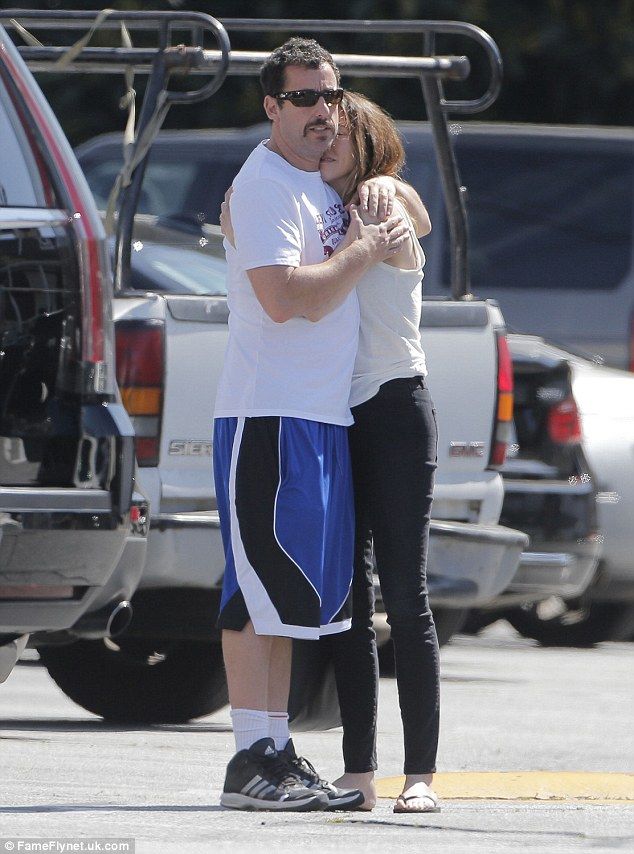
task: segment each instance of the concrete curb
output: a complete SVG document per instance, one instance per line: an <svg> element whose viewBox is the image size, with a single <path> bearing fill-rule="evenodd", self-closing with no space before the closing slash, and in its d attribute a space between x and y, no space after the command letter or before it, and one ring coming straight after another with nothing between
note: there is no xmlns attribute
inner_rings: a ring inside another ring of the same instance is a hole
<svg viewBox="0 0 634 854"><path fill-rule="evenodd" d="M526 772L453 772L439 773L434 776L433 788L441 798L452 800L518 800L563 801L573 800L627 803L634 803L634 774L594 772L554 772L530 771ZM384 798L396 798L402 790L405 777L380 778L377 782L377 795Z"/></svg>

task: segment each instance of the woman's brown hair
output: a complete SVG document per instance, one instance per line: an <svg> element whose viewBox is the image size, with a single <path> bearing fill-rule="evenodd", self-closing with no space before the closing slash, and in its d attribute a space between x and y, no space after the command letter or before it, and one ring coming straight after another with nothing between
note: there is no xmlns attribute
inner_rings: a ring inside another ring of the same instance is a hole
<svg viewBox="0 0 634 854"><path fill-rule="evenodd" d="M372 101L359 93L346 90L341 107L345 117L340 123L340 132L347 130L352 143L355 159L355 168L348 178L342 197L346 205L354 198L358 184L367 179L382 175L398 177L403 167L405 160L404 148L398 131L390 116Z"/></svg>

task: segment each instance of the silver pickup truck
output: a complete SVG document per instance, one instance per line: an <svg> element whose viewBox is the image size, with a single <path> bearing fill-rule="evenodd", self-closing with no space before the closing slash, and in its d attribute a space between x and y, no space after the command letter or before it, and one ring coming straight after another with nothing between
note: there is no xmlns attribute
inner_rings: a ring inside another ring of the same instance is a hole
<svg viewBox="0 0 634 854"><path fill-rule="evenodd" d="M211 467L211 437L214 400L228 333L223 253L217 228L199 225L187 239L183 227L167 229L159 219L133 218L138 201L153 190L151 181L141 184L146 164L141 158L137 171L125 166L123 184L130 184L120 203L117 242L114 249L117 287L114 303L118 385L135 428L140 487L150 500L151 516L146 567L133 601L134 617L123 636L41 648L41 655L52 676L69 696L88 709L112 720L182 721L211 712L227 701L219 638L214 627L222 583L224 562ZM492 75L491 89L476 102L443 102L440 77L463 79L468 71L467 57L371 57L335 56L344 74L362 68L364 74L420 77L434 133L454 236L453 297L425 301L422 332L439 424L439 460L430 545L430 591L439 625L455 626L455 612L484 603L504 589L513 576L528 537L498 524L504 491L500 474L512 417L512 371L500 309L494 302L473 300L468 293L465 210L446 125L445 109L484 109L495 97L499 82L499 56L493 42L476 27L452 23L447 31L474 38L488 51ZM336 698L321 691L326 683L318 643L295 646L292 712L305 723L335 719ZM170 141L170 169L161 169L162 191L170 201L173 226L187 210L178 205L193 162L177 138ZM230 52L229 71L254 73L264 54ZM94 160L95 170L84 163L86 177L98 199L108 167ZM261 30L309 29L307 22L251 22ZM217 169L214 147L202 140L210 186ZM444 30L438 22L408 22L424 34ZM335 29L354 30L360 22L328 22ZM222 60L213 51L202 51L212 69ZM237 148L231 166L229 181L242 162ZM326 714L310 710L326 703ZM141 114L154 115L151 104ZM147 86L155 98L159 88Z"/></svg>
<svg viewBox="0 0 634 854"><path fill-rule="evenodd" d="M206 712L225 701L219 642L213 628L222 586L224 563L211 464L211 430L215 393L228 334L226 297L222 293L202 294L202 288L224 290L222 245L209 227L204 250L187 247L185 234L167 241L166 230L137 221L131 281L146 289L153 271L157 285L181 289L187 276L191 292L130 290L114 299L118 381L136 431L139 483L150 502L151 518L146 567L132 602L134 613L130 629L113 643L86 642L47 650L43 654L54 678L69 695L101 714L151 719L175 715L177 705L183 720ZM430 542L430 592L440 631L450 632L459 611L487 603L510 583L528 538L498 524L504 489L493 455L499 453L495 435L506 423L495 417L509 380L503 321L499 308L491 302L432 300L424 302L422 332L439 426L439 457ZM108 682L90 683L98 694L87 700L85 674L75 666L78 655L85 662L109 667ZM214 685L202 702L189 692L178 693L167 672L180 682ZM164 656L144 669L129 667L129 647ZM163 704L156 695L164 690Z"/></svg>

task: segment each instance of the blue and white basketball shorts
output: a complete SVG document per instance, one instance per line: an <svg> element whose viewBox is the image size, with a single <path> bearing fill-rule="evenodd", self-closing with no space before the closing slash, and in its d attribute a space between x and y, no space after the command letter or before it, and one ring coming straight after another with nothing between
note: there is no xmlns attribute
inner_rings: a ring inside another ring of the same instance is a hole
<svg viewBox="0 0 634 854"><path fill-rule="evenodd" d="M241 631L250 619L257 634L309 639L350 629L351 605L350 594L353 566L354 510L347 427L294 418L266 416L215 419L213 456L216 490L226 561L218 627Z"/></svg>

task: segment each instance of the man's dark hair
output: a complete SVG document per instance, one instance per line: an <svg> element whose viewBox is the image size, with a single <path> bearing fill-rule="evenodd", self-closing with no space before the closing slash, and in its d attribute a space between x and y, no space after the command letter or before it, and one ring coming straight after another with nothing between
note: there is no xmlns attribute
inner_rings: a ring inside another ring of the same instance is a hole
<svg viewBox="0 0 634 854"><path fill-rule="evenodd" d="M330 53L326 50L313 39L293 37L274 50L262 66L260 70L260 80L264 94L273 96L284 90L284 74L287 66L300 66L310 68L318 68L324 64L332 66L338 85L340 81L340 73Z"/></svg>

